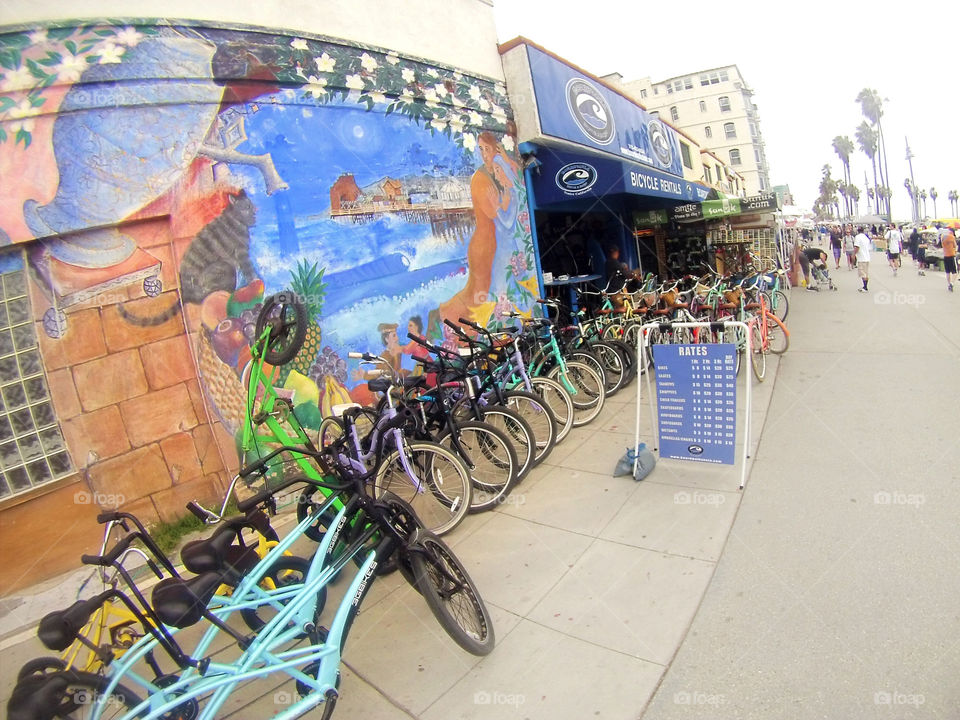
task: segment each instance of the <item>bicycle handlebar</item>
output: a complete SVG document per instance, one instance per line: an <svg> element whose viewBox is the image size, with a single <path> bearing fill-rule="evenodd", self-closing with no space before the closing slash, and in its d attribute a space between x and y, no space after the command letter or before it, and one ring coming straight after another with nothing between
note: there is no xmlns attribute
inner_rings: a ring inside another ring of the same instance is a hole
<svg viewBox="0 0 960 720"><path fill-rule="evenodd" d="M82 554L81 559L82 564L104 567L112 566L117 560L130 546L140 535L137 533L132 533L122 538L106 555L94 555Z"/></svg>

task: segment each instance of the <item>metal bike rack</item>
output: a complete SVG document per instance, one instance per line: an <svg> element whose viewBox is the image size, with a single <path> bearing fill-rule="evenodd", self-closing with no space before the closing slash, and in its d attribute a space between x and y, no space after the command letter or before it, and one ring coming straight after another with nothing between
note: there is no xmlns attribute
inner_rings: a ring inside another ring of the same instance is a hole
<svg viewBox="0 0 960 720"><path fill-rule="evenodd" d="M646 355L646 351L649 346L648 337L650 329L667 326L673 329L679 328L742 329L746 336L746 347L748 351L752 346L752 324L741 321L701 322L669 322L650 322L642 325L637 344L637 369L642 368ZM752 397L753 375L749 367L744 370L747 372L744 433L740 489L744 488L746 480L747 461L749 457L752 423L751 409ZM648 392L650 396L650 407L651 423L656 440L654 450L659 453L660 437L659 428L655 417L653 392L650 378L652 368L645 372ZM640 430L642 382L637 382L636 430L634 452L640 444ZM746 365L751 359L747 356L741 361ZM639 459L634 461L634 472L636 472Z"/></svg>

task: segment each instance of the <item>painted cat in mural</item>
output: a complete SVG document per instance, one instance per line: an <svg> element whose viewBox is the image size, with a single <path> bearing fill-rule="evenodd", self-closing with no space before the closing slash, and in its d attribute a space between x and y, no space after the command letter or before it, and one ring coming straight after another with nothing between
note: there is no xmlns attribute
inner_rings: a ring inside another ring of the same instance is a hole
<svg viewBox="0 0 960 720"><path fill-rule="evenodd" d="M220 290L232 292L238 287L238 269L245 284L256 278L256 273L250 257L250 228L256 221L256 207L243 190L231 196L228 204L220 215L209 223L198 233L185 254L180 266L180 281L182 301L186 303L199 303L212 292Z"/></svg>

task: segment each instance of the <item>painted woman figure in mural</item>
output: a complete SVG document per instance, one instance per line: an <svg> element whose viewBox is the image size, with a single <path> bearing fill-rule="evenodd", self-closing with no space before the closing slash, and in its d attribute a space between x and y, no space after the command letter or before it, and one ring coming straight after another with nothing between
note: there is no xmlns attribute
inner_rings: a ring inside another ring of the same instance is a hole
<svg viewBox="0 0 960 720"><path fill-rule="evenodd" d="M467 252L468 274L465 287L451 299L441 304L439 309L440 319L449 319L455 322L461 317L471 317L475 307L489 301L494 264L498 243L498 225L503 228L513 227L517 211L517 194L514 186L518 171L516 164L510 160L505 149L493 133L486 131L479 134L478 143L483 163L474 173L471 180L471 194L476 224L474 232L470 239Z"/></svg>

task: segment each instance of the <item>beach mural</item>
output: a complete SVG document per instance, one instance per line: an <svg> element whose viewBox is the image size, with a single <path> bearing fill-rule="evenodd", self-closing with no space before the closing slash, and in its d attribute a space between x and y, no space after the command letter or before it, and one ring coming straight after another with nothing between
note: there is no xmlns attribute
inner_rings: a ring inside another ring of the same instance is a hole
<svg viewBox="0 0 960 720"><path fill-rule="evenodd" d="M48 338L59 343L83 342L71 332L71 312L98 302L112 302L131 327L151 327L182 311L208 405L231 433L242 420L242 376L249 362L254 319L265 295L292 288L307 305L311 322L303 352L282 370L281 378L305 420L314 425L337 402L371 400L362 368L346 354L353 350L385 355L400 373L415 373L417 349L406 337L411 330L450 345L442 320L466 317L487 325L511 310L530 311L537 292L527 200L505 88L501 84L385 51L313 38L201 27L169 26L160 21L145 25L108 24L39 29L0 35L0 233L0 246L26 242L32 278L41 288L49 307L34 309ZM156 307L129 303L172 294L172 300Z"/></svg>

